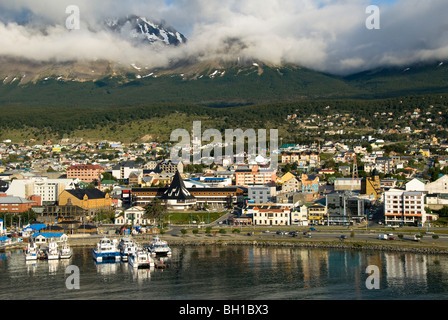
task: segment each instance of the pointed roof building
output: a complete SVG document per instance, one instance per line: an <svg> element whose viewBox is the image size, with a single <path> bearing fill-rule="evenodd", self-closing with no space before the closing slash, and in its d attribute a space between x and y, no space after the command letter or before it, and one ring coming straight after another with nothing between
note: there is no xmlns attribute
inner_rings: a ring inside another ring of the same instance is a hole
<svg viewBox="0 0 448 320"><path fill-rule="evenodd" d="M167 206L177 210L185 210L190 208L196 204L196 199L187 189L179 172L177 171L170 185L161 197L160 199L166 202Z"/></svg>

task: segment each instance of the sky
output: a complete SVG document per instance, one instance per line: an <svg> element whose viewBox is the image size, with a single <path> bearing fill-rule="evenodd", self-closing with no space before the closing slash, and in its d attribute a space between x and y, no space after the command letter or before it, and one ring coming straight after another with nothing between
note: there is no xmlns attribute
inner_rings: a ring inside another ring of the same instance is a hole
<svg viewBox="0 0 448 320"><path fill-rule="evenodd" d="M409 65L414 63L440 61L448 58L448 21L445 16L448 11L448 1L443 0L236 0L36 0L0 0L0 54L41 61L58 61L100 59L114 60L126 63L140 63L152 67L162 67L178 59L223 59L235 61L239 58L252 59L274 64L291 63L324 72L344 75L380 67ZM163 20L188 38L188 43L177 48L134 48L131 43L115 37L100 28L100 24L105 18L121 17L129 14L134 14L157 20ZM72 4L79 8L80 26L79 30L69 30L66 26L67 15L66 8ZM379 7L378 15L365 11L371 4ZM368 28L365 22L375 23L375 29Z"/></svg>

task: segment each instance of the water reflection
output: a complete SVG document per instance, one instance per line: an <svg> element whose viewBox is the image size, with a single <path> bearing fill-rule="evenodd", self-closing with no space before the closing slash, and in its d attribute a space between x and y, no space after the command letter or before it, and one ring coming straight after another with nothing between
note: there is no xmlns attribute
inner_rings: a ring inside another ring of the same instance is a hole
<svg viewBox="0 0 448 320"><path fill-rule="evenodd" d="M65 289L66 270L69 265L79 266L81 274L81 283L84 291L80 291L76 297L94 295L99 297L101 292L105 294L104 298L122 298L118 294L125 289L129 298L136 294L133 290L137 290L139 299L143 298L152 299L157 291L157 299L301 299L390 299L431 297L437 299L448 299L448 256L382 252L283 248L247 247L191 247L173 248L171 257L159 258L165 268L135 269L123 262L97 263L93 260L90 249L78 248L71 259L50 261L46 260L30 261L26 262L22 251L4 253L0 259L0 291L14 290L17 298L29 296L31 291L15 286L19 281L38 291L34 296L45 299L56 287L61 295L69 297L71 293ZM381 281L380 290L367 290L366 285L366 268L372 265L377 266L380 272Z"/></svg>

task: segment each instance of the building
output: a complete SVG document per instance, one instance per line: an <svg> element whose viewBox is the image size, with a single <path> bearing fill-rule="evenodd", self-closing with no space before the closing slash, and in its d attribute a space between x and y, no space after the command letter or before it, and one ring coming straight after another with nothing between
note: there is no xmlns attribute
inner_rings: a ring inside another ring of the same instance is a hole
<svg viewBox="0 0 448 320"><path fill-rule="evenodd" d="M392 189L384 192L384 207L385 223L393 225L410 225L419 226L426 222L427 218L425 208L425 192L419 191L408 191L400 189Z"/></svg>
<svg viewBox="0 0 448 320"><path fill-rule="evenodd" d="M338 178L334 180L334 191L361 191L362 188L361 183L362 183L361 179L345 178Z"/></svg>
<svg viewBox="0 0 448 320"><path fill-rule="evenodd" d="M298 178L294 176L294 177L282 183L281 188L282 193L292 193L302 191L302 183L299 178Z"/></svg>
<svg viewBox="0 0 448 320"><path fill-rule="evenodd" d="M272 206L266 205L268 206L259 206L255 207L251 210L253 218L253 225L260 226L286 226L290 225L290 210L288 207Z"/></svg>
<svg viewBox="0 0 448 320"><path fill-rule="evenodd" d="M112 168L112 176L119 180L125 180L129 179L129 176L132 172L137 171L141 171L142 169L140 165L133 161L125 161L127 162L122 162L116 165Z"/></svg>
<svg viewBox="0 0 448 320"><path fill-rule="evenodd" d="M67 168L67 178L70 179L78 179L84 182L88 183L92 183L96 181L101 181L102 177L101 174L105 171L104 168L98 165L74 165Z"/></svg>
<svg viewBox="0 0 448 320"><path fill-rule="evenodd" d="M290 213L291 217L291 225L308 226L308 207L307 205L303 205L297 209L300 209L298 210L294 210Z"/></svg>
<svg viewBox="0 0 448 320"><path fill-rule="evenodd" d="M275 186L249 186L248 189L248 197L249 201L251 201L255 203L267 203L272 202L272 200L275 195Z"/></svg>
<svg viewBox="0 0 448 320"><path fill-rule="evenodd" d="M3 192L0 196L0 213L21 213L26 212L30 210L34 207L40 205L40 196L32 196L28 199L20 197L12 196L8 196Z"/></svg>
<svg viewBox="0 0 448 320"><path fill-rule="evenodd" d="M406 191L420 191L424 192L426 189L426 183L422 180L418 178L414 178L405 184L405 187Z"/></svg>
<svg viewBox="0 0 448 320"><path fill-rule="evenodd" d="M168 161L163 161L158 164L155 171L158 172L171 173L175 174L176 172L183 173L183 163L180 161L176 161L166 160Z"/></svg>
<svg viewBox="0 0 448 320"><path fill-rule="evenodd" d="M375 200L378 200L382 198L382 196L383 190L381 186L381 182L376 170L374 170L371 177L367 177L361 180L361 194L367 195L371 197Z"/></svg>
<svg viewBox="0 0 448 320"><path fill-rule="evenodd" d="M314 225L322 225L326 224L327 220L327 208L324 204L316 203L307 207L307 217L309 224Z"/></svg>
<svg viewBox="0 0 448 320"><path fill-rule="evenodd" d="M160 198L165 204L167 208L174 210L185 210L192 209L197 203L196 197L192 195L185 186L179 171L177 171L170 185Z"/></svg>
<svg viewBox="0 0 448 320"><path fill-rule="evenodd" d="M425 189L428 193L433 194L448 194L448 175L445 175L433 182L429 183L425 185Z"/></svg>
<svg viewBox="0 0 448 320"><path fill-rule="evenodd" d="M244 199L244 188L233 186L232 187L212 188L187 188L191 195L196 198L196 206L200 208L206 205L210 207L219 209L232 207L234 204L243 203ZM122 195L124 205L125 203L137 206L144 206L150 203L155 198L160 198L164 195L168 188L166 186L161 188L133 188L130 190L123 190Z"/></svg>
<svg viewBox="0 0 448 320"><path fill-rule="evenodd" d="M73 190L64 190L61 194L59 198L59 206L65 206L70 205L77 206L87 211L91 214L96 213L100 211L107 211L111 210L112 202L110 197L108 193L105 193L97 189L75 189Z"/></svg>
<svg viewBox="0 0 448 320"><path fill-rule="evenodd" d="M301 179L301 184L302 186L301 191L304 193L310 193L315 194L319 193L319 177L316 175L312 175L302 174Z"/></svg>
<svg viewBox="0 0 448 320"><path fill-rule="evenodd" d="M392 158L388 157L377 157L375 161L375 167L378 172L382 173L387 174L392 172L394 168L394 162Z"/></svg>
<svg viewBox="0 0 448 320"><path fill-rule="evenodd" d="M118 225L129 225L134 226L149 225L150 221L144 217L144 216L146 212L144 208L139 206L135 206L123 211L119 215L115 217L115 224Z"/></svg>
<svg viewBox="0 0 448 320"><path fill-rule="evenodd" d="M16 196L20 197L27 198L33 195L37 195L41 197L42 205L51 205L57 203L59 195L63 190L68 189L74 189L80 181L79 179L50 179L46 177L33 177L29 179L14 179L11 183L9 189L5 192L10 196Z"/></svg>
<svg viewBox="0 0 448 320"><path fill-rule="evenodd" d="M326 196L327 220L327 224L345 225L349 225L354 223L358 223L366 219L366 216L364 202L365 200L357 197L348 193L341 193L335 192Z"/></svg>
<svg viewBox="0 0 448 320"><path fill-rule="evenodd" d="M244 186L246 187L250 185L270 185L268 184L274 185L277 179L276 172L274 169L263 167L256 165L251 165L249 166L242 166L238 167L235 171L235 184L238 186Z"/></svg>

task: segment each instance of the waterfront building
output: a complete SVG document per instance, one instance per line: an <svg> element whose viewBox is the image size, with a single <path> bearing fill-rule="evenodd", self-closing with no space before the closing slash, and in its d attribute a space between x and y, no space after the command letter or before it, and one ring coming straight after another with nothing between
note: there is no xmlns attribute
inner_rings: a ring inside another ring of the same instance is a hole
<svg viewBox="0 0 448 320"><path fill-rule="evenodd" d="M278 206L274 205L268 205L264 206L257 206L251 209L253 217L253 225L260 226L286 226L290 225L290 209L287 207Z"/></svg>
<svg viewBox="0 0 448 320"><path fill-rule="evenodd" d="M327 221L327 207L324 205L320 203L315 203L307 207L307 217L309 224L314 225L324 225Z"/></svg>
<svg viewBox="0 0 448 320"><path fill-rule="evenodd" d="M327 224L347 225L365 220L366 217L365 212L365 208L364 204L365 200L357 197L349 193L341 192L337 192L326 195L327 220Z"/></svg>
<svg viewBox="0 0 448 320"><path fill-rule="evenodd" d="M384 192L384 207L385 223L393 225L414 225L418 226L426 222L428 217L427 217L425 209L425 192L419 191L408 191L400 189L392 189Z"/></svg>

